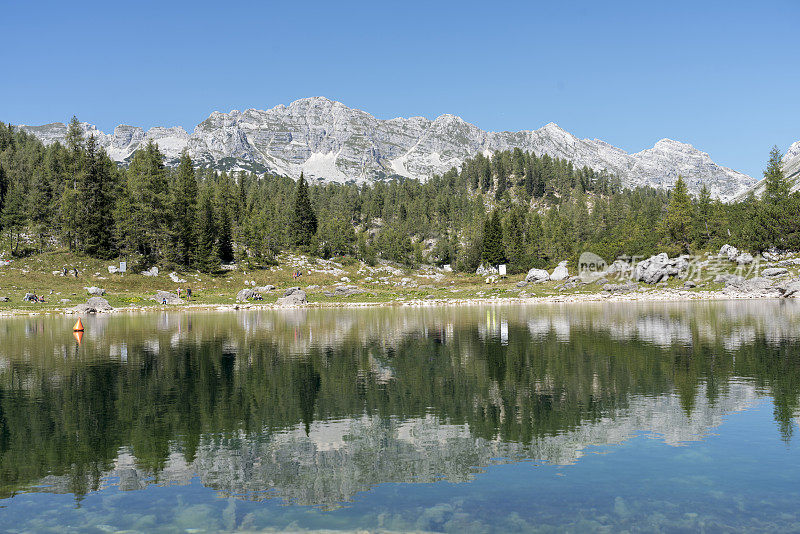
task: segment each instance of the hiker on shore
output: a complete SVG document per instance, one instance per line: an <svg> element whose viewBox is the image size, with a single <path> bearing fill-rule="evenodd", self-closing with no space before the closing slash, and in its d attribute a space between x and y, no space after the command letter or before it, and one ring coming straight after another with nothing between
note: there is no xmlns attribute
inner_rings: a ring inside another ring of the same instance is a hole
<svg viewBox="0 0 800 534"><path fill-rule="evenodd" d="M177 290L177 294L178 298L182 298L181 297L182 288L180 286Z"/></svg>
<svg viewBox="0 0 800 534"><path fill-rule="evenodd" d="M192 291L191 287L187 287L187 300L191 301L192 297Z"/></svg>

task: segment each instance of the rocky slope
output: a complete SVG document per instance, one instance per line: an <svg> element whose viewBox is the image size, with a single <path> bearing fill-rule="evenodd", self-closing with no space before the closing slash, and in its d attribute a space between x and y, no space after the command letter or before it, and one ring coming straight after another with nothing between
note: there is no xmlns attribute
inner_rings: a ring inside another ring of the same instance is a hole
<svg viewBox="0 0 800 534"><path fill-rule="evenodd" d="M459 166L467 158L477 154L515 148L572 160L577 165L617 174L627 186L646 185L669 188L681 174L694 192L705 183L715 197L730 199L747 190L757 181L746 175L714 163L708 155L687 144L664 138L652 148L631 154L597 139L579 139L552 123L533 131L507 132L486 132L454 115L445 114L433 120L421 117L380 120L367 113L321 97L296 100L288 106L281 105L266 111L252 109L227 113L214 112L190 134L180 127L144 129L120 124L112 134L103 133L90 124L82 124L86 133L94 135L115 161L127 162L135 150L149 140L156 142L171 164L175 164L184 147L199 165L231 170L238 169L285 174L297 178L302 170L309 179L323 181L360 182L384 179L395 175L423 179ZM66 126L60 122L41 126L19 126L48 143L65 138Z"/></svg>

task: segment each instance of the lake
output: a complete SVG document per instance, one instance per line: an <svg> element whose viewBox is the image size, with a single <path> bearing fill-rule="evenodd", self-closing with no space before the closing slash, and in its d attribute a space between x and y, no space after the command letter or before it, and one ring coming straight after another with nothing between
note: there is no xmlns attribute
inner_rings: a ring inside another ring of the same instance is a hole
<svg viewBox="0 0 800 534"><path fill-rule="evenodd" d="M79 344L71 332L75 317L32 316L0 320L0 531L131 531L198 532L225 530L356 530L475 532L586 531L797 531L800 527L800 304L788 301L723 302L448 307L125 314L84 317L85 333Z"/></svg>

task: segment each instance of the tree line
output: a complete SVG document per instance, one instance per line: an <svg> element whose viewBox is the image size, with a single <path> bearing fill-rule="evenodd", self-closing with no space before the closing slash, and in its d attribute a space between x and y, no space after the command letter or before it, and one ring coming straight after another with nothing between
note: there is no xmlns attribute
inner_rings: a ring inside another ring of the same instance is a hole
<svg viewBox="0 0 800 534"><path fill-rule="evenodd" d="M674 254L711 250L727 242L756 253L773 248L800 250L800 193L792 193L780 165L780 152L774 148L767 163L765 195L728 203L712 200L705 186L695 198L680 178L671 191L648 187L624 188L617 177L585 167L577 168L569 161L515 149L467 159L462 166L425 181L397 178L368 185L309 183L302 176L297 182L284 176L198 169L186 152L176 168L168 168L156 144L151 142L133 154L125 166L116 165L90 135L87 139L74 116L64 142L45 146L33 136L0 122L0 229L6 249L15 256L59 248L101 258L126 258L134 269L156 264L213 272L222 264L240 260L255 266L273 264L278 253L293 250L323 257L351 257L372 263L381 258L413 267L422 263L451 264L456 270L473 271L481 264L507 263L512 273L551 265L565 259L574 261L584 251L592 251L609 260L622 256L646 256L662 251Z"/></svg>

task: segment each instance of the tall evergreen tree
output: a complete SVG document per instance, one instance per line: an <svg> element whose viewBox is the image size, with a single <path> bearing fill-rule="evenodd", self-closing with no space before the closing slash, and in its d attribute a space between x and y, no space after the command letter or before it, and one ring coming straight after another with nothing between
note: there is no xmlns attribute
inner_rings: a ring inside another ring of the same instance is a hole
<svg viewBox="0 0 800 534"><path fill-rule="evenodd" d="M219 255L217 249L217 235L215 209L213 192L207 180L200 190L198 201L196 239L197 237L197 245L194 257L195 266L200 270L206 272L211 272L219 267Z"/></svg>
<svg viewBox="0 0 800 534"><path fill-rule="evenodd" d="M486 264L495 266L505 262L505 256L503 234L503 230L500 217L499 210L494 210L484 223L483 244L481 258Z"/></svg>
<svg viewBox="0 0 800 534"><path fill-rule="evenodd" d="M20 183L13 183L6 193L2 213L0 213L0 225L7 234L9 238L9 248L12 254L17 254L21 240L21 233L27 221L25 213L25 197L23 189Z"/></svg>
<svg viewBox="0 0 800 534"><path fill-rule="evenodd" d="M790 185L782 170L782 155L777 146L773 146L770 152L768 163L766 168L763 173L764 177L765 189L763 198L764 202L768 205L776 206L788 199L790 191Z"/></svg>
<svg viewBox="0 0 800 534"><path fill-rule="evenodd" d="M670 242L679 246L683 252L688 252L688 248L691 238L692 206L687 187L682 177L679 176L670 194L669 203L664 221L664 225L667 237Z"/></svg>
<svg viewBox="0 0 800 534"><path fill-rule="evenodd" d="M187 150L183 149L172 194L172 200L174 255L176 262L181 265L188 267L193 263L192 255L196 247L197 190L197 180L193 164Z"/></svg>
<svg viewBox="0 0 800 534"><path fill-rule="evenodd" d="M291 213L288 231L290 243L295 246L300 247L309 247L317 229L317 217L312 207L308 192L308 186L301 171L301 175L296 185L292 206L293 209Z"/></svg>
<svg viewBox="0 0 800 534"><path fill-rule="evenodd" d="M89 255L101 257L108 257L112 250L113 214L112 210L113 180L112 164L102 148L98 149L94 135L87 140L84 158L84 169L79 182L79 198L80 214L78 221L77 231L83 250Z"/></svg>

